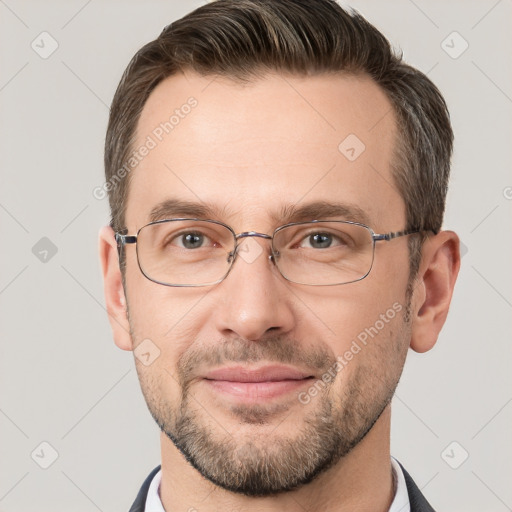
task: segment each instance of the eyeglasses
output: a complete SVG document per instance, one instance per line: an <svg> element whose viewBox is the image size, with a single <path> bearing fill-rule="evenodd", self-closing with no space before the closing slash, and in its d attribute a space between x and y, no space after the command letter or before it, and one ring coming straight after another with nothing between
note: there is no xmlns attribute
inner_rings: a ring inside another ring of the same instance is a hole
<svg viewBox="0 0 512 512"><path fill-rule="evenodd" d="M125 244L137 244L136 248L138 264L143 275L153 282L167 286L188 287L215 285L227 277L240 251L240 241L251 236L271 240L271 252L268 257L274 264L285 279L298 284L316 286L347 284L364 279L372 269L376 242L392 240L399 237L420 232L416 229L377 235L369 226L355 222L338 220L328 221L317 220L287 224L277 228L272 236L252 231L236 234L231 227L219 221L190 218L176 218L152 222L140 228L135 236L116 232L115 236L120 254Z"/></svg>

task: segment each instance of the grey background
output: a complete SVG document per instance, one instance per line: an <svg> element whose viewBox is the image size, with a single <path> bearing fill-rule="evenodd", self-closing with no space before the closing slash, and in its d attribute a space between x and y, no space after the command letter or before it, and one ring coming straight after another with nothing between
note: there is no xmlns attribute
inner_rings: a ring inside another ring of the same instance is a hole
<svg viewBox="0 0 512 512"><path fill-rule="evenodd" d="M137 48L158 35L165 25L203 3L199 1L56 1L0 0L0 153L1 157L0 214L2 249L0 253L0 511L127 511L145 476L160 461L158 429L148 413L140 391L131 354L115 348L105 312L97 249L97 232L108 220L107 201L94 199L92 190L103 183L102 153L108 108L122 71ZM511 137L512 113L511 0L452 1L398 0L390 2L350 1L405 52L405 59L428 74L446 95L457 139L445 226L458 232L464 245L462 267L449 318L435 349L425 355L411 353L393 404L392 453L404 464L437 510L499 512L512 509L512 445L510 437L512 422L511 321ZM38 35L45 30L58 42L58 49L45 60L30 46L33 41L48 50L52 41ZM40 443L48 442L59 456L46 470L39 466L52 462L52 449ZM470 46L456 58L464 43L453 31L457 31Z"/></svg>

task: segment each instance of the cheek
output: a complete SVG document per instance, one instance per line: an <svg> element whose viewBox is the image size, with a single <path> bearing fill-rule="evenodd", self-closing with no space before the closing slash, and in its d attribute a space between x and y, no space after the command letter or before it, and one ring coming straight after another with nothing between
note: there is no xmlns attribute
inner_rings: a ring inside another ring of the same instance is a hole
<svg viewBox="0 0 512 512"><path fill-rule="evenodd" d="M375 353L395 343L402 324L402 314L405 309L399 301L385 303L384 306L351 308L347 308L343 314L339 314L332 330L337 333L331 346L336 356L346 366L355 366L351 361L356 361L356 365L372 358Z"/></svg>
<svg viewBox="0 0 512 512"><path fill-rule="evenodd" d="M376 325L379 337L387 337L391 328L395 333L399 328L402 316L406 309L405 294L407 283L407 272L404 268L391 278L383 272L372 271L366 278L357 282L339 286L327 287L315 289L311 288L307 293L300 290L295 291L304 307L300 316L301 320L297 327L299 334L313 331L316 336L321 336L329 345L335 355L341 355L350 348L352 342L357 339L364 342L368 332L374 333Z"/></svg>
<svg viewBox="0 0 512 512"><path fill-rule="evenodd" d="M207 292L192 288L188 289L168 287L154 283L145 278L136 266L131 272L127 272L127 294L130 324L134 346L134 355L142 390L147 401L162 409L162 414L166 413L163 408L179 405L181 399L182 385L179 379L177 368L179 362L183 355L197 340L199 331L204 324L204 319L199 317L201 300Z"/></svg>
<svg viewBox="0 0 512 512"><path fill-rule="evenodd" d="M140 386L146 402L152 413L156 415L160 420L166 420L170 412L176 410L179 406L181 399L181 390L176 377L176 373L172 367L167 364L167 354L162 351L159 357L149 365L137 360L136 365Z"/></svg>
<svg viewBox="0 0 512 512"><path fill-rule="evenodd" d="M168 287L151 281L144 276L138 267L135 257L132 261L127 261L126 284L126 292L129 311L130 324L135 340L141 340L147 338L169 344L172 340L173 346L177 347L178 352L185 347L186 343L194 339L194 333L190 332L188 337L183 335L183 329L188 329L192 326L201 323L197 316L199 309L196 307L208 290L202 290L195 288Z"/></svg>
<svg viewBox="0 0 512 512"><path fill-rule="evenodd" d="M329 387L332 400L336 401L346 394L354 385L361 386L370 397L378 394L379 384L388 383L391 387L401 371L408 346L407 334L404 330L403 319L406 308L404 303L406 282L403 278L390 281L381 277L376 273L372 280L369 276L362 281L320 291L315 295L301 296L305 304L310 307L314 315L310 313L302 317L305 325L298 330L313 332L315 336L321 336L329 346L336 360L334 367L329 369L325 378L334 383Z"/></svg>
<svg viewBox="0 0 512 512"><path fill-rule="evenodd" d="M365 396L374 397L394 387L401 373L407 352L409 333L403 321L405 309L400 302L396 301L385 307L379 307L371 311L366 310L364 314L359 314L338 339L333 349L336 354L338 373L336 377L336 384L332 387L333 396L345 396L346 391L355 385Z"/></svg>

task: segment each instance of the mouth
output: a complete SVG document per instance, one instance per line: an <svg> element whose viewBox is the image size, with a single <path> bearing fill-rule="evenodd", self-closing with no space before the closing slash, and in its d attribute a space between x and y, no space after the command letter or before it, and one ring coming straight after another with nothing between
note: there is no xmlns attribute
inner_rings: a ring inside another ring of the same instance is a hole
<svg viewBox="0 0 512 512"><path fill-rule="evenodd" d="M207 373L204 377L204 382L214 391L228 397L248 403L255 403L286 395L310 384L316 377L310 373L291 367L273 365L258 368L234 367L216 369Z"/></svg>

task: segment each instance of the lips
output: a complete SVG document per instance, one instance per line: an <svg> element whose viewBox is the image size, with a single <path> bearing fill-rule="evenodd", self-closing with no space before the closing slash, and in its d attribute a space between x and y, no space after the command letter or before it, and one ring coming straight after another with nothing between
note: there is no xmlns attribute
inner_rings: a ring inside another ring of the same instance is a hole
<svg viewBox="0 0 512 512"><path fill-rule="evenodd" d="M241 366L216 369L209 372L204 376L205 379L210 380L233 382L251 383L270 382L297 380L301 380L313 377L311 373L305 372L295 368L279 365L273 365L250 369Z"/></svg>
<svg viewBox="0 0 512 512"><path fill-rule="evenodd" d="M231 401L248 404L258 404L263 401L272 400L285 397L305 386L310 384L310 380L315 378L312 374L296 368L280 365L269 365L256 368L250 368L242 366L225 367L212 370L204 375L203 382L219 397L221 396Z"/></svg>

